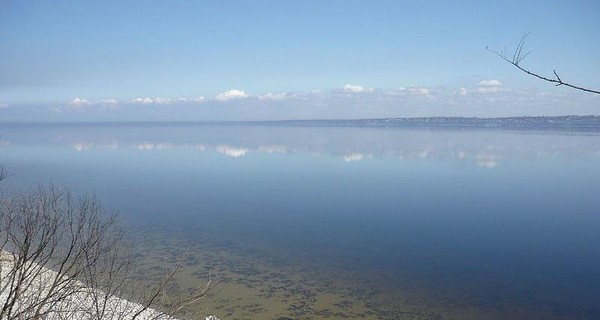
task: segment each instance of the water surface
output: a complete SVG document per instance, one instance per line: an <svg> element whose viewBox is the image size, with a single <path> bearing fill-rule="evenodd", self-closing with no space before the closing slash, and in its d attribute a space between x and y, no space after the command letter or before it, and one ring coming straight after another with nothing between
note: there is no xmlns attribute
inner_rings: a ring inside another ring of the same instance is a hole
<svg viewBox="0 0 600 320"><path fill-rule="evenodd" d="M180 284L181 289L206 277L209 272L224 274L225 281L199 308L227 319L273 318L316 319L350 318L389 319L596 319L600 317L600 201L600 132L526 131L468 129L423 130L419 129L158 124L78 124L50 125L0 124L0 161L12 174L3 187L25 188L42 183L65 185L81 193L95 193L108 209L119 211L124 225L148 266L179 254L188 243L196 243Z"/></svg>

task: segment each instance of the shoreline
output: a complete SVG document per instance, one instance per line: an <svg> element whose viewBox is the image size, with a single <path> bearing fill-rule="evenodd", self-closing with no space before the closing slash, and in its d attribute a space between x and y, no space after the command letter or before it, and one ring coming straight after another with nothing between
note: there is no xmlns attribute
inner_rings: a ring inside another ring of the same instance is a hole
<svg viewBox="0 0 600 320"><path fill-rule="evenodd" d="M135 314L141 311L140 315L135 319L144 320L179 320L152 308L143 309L143 305L113 295L109 295L98 289L90 288L80 281L72 281L65 290L64 297L59 295L58 301L50 302L35 308L42 313L44 319L53 320L76 319L96 319L100 315L102 319L111 319L128 320L133 318ZM36 264L30 267L35 271L30 273L36 275L23 280L26 287L15 302L14 308L15 312L25 312L24 316L28 315L27 308L32 305L41 304L39 300L45 297L53 281L66 279L53 270ZM4 250L0 255L0 301L7 303L7 299L11 296L9 279L14 272L13 254Z"/></svg>

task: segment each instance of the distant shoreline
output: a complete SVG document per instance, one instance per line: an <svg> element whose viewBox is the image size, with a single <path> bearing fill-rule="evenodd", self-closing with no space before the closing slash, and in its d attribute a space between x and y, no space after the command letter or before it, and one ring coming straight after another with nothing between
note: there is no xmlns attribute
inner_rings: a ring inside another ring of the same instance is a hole
<svg viewBox="0 0 600 320"><path fill-rule="evenodd" d="M428 129L438 128L443 129L523 129L600 130L600 116L589 115L585 116L567 115L569 116L535 116L501 117L482 118L476 117L431 117L397 118L355 119L315 119L293 120L227 121L136 121L68 122L0 122L0 127L5 126L138 126L150 125L167 126L281 126L306 127L372 127Z"/></svg>

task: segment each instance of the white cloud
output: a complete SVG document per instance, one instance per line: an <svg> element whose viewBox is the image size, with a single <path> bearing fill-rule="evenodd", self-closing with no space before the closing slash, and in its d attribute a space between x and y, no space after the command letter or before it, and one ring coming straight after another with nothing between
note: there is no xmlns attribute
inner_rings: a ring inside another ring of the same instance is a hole
<svg viewBox="0 0 600 320"><path fill-rule="evenodd" d="M238 148L225 145L221 145L217 147L217 151L226 155L232 157L236 158L244 156L249 152L249 149L245 148Z"/></svg>
<svg viewBox="0 0 600 320"><path fill-rule="evenodd" d="M171 99L166 98L156 97L153 102L157 104L166 104L171 103Z"/></svg>
<svg viewBox="0 0 600 320"><path fill-rule="evenodd" d="M476 89L477 92L482 93L494 93L504 91L503 84L501 81L492 79L493 80L484 80L480 81L477 88Z"/></svg>
<svg viewBox="0 0 600 320"><path fill-rule="evenodd" d="M287 94L285 93L268 93L257 97L261 100L272 101L282 101L286 99L287 98Z"/></svg>
<svg viewBox="0 0 600 320"><path fill-rule="evenodd" d="M199 97L194 97L190 98L182 97L173 99L169 98L159 97L152 98L148 97L142 98L136 98L129 100L130 103L139 104L160 104L185 103L196 103L205 101L205 97L201 96L197 96Z"/></svg>
<svg viewBox="0 0 600 320"><path fill-rule="evenodd" d="M288 151L286 146L278 145L273 145L271 146L260 146L257 150L260 152L264 152L269 154L276 153L287 153Z"/></svg>
<svg viewBox="0 0 600 320"><path fill-rule="evenodd" d="M0 109L5 109L9 108L9 105L5 103L0 103Z"/></svg>
<svg viewBox="0 0 600 320"><path fill-rule="evenodd" d="M220 93L214 98L219 101L225 101L235 99L241 99L249 97L249 95L244 92L245 91L234 89Z"/></svg>
<svg viewBox="0 0 600 320"><path fill-rule="evenodd" d="M491 80L484 80L480 81L478 85L480 86L487 87L498 87L503 85L503 83L502 82L498 80L493 79Z"/></svg>
<svg viewBox="0 0 600 320"><path fill-rule="evenodd" d="M115 99L104 99L102 100L95 101L92 103L97 104L103 104L114 105L118 104L118 101Z"/></svg>
<svg viewBox="0 0 600 320"><path fill-rule="evenodd" d="M477 87L477 92L482 93L492 93L497 92L504 91L504 88L500 87Z"/></svg>
<svg viewBox="0 0 600 320"><path fill-rule="evenodd" d="M129 101L130 103L141 104L168 104L172 102L172 100L168 98L156 97L154 98L147 97L143 98L136 98L132 99Z"/></svg>
<svg viewBox="0 0 600 320"><path fill-rule="evenodd" d="M145 98L135 98L130 100L129 102L133 103L148 104L153 103L153 100L151 98L147 97Z"/></svg>
<svg viewBox="0 0 600 320"><path fill-rule="evenodd" d="M177 98L176 101L182 103L188 103L199 102L203 102L205 99L205 97L201 96L197 96L199 97L189 98Z"/></svg>
<svg viewBox="0 0 600 320"><path fill-rule="evenodd" d="M593 113L593 107L598 105L598 98L569 91L518 89L504 85L499 80L479 79L470 86L443 87L413 86L397 87L393 89L375 89L369 92L367 88L351 84L323 90L311 91L250 94L238 89L226 91L216 96L155 98L154 95L132 99L123 99L87 100L79 97L70 102L66 102L55 108L47 107L48 112L60 112L69 117L92 117L112 119L158 119L247 120L278 120L332 118L376 118L399 117L440 116L506 116L528 114L563 114L567 105L574 114L586 114ZM0 110L3 117L13 116L13 111ZM153 108L153 113L145 112L147 108ZM78 108L73 105L86 106ZM207 106L202 108L196 106Z"/></svg>
<svg viewBox="0 0 600 320"><path fill-rule="evenodd" d="M346 84L341 88L344 92L355 93L359 93L370 92L374 90L372 88L368 88L358 85Z"/></svg>
<svg viewBox="0 0 600 320"><path fill-rule="evenodd" d="M431 92L431 90L427 88L419 87L409 87L411 88L407 88L403 89L409 94L414 95L429 95Z"/></svg>
<svg viewBox="0 0 600 320"><path fill-rule="evenodd" d="M397 90L389 91L386 93L387 95L398 96L412 95L415 96L428 96L432 94L432 90L428 88L424 87L401 87Z"/></svg>
<svg viewBox="0 0 600 320"><path fill-rule="evenodd" d="M478 87L477 90L477 92L482 93L493 93L497 92L504 91L504 89L500 87Z"/></svg>
<svg viewBox="0 0 600 320"><path fill-rule="evenodd" d="M69 102L69 105L76 107L80 107L89 105L92 103L88 100L77 97L75 98Z"/></svg>

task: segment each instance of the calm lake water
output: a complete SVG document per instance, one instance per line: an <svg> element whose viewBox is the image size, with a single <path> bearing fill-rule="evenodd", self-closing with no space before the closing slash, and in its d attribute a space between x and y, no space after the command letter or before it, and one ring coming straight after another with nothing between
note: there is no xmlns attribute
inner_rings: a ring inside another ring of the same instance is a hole
<svg viewBox="0 0 600 320"><path fill-rule="evenodd" d="M67 186L79 193L95 193L107 209L119 211L125 229L148 267L178 255L190 243L195 243L179 283L180 290L197 284L210 272L223 275L225 281L197 308L227 319L600 319L600 132L481 130L432 130L376 128L174 124L132 124L42 125L4 124L0 126L0 163L11 173L3 188L26 188L45 183Z"/></svg>

